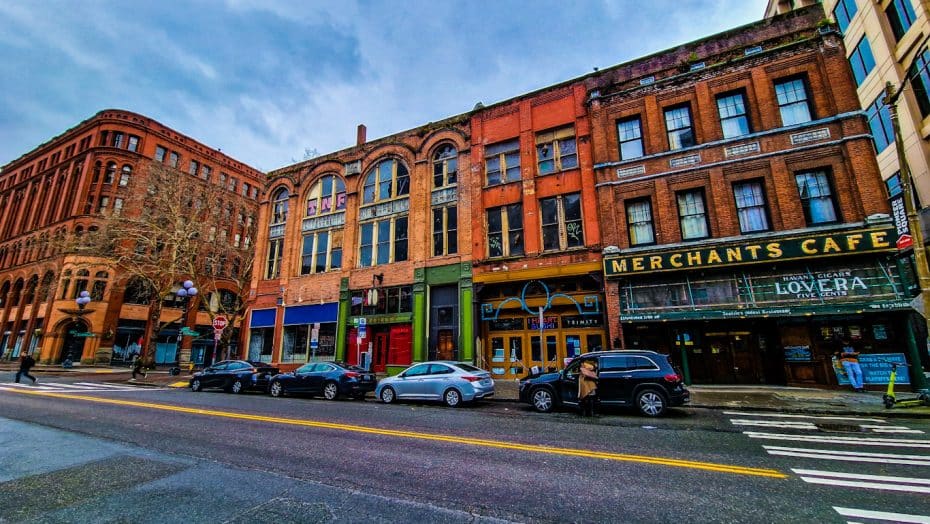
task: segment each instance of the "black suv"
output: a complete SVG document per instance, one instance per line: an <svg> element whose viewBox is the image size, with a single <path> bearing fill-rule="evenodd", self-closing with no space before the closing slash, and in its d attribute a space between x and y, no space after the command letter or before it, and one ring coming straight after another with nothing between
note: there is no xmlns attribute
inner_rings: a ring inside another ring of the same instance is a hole
<svg viewBox="0 0 930 524"><path fill-rule="evenodd" d="M597 366L598 380L597 392L601 404L611 406L635 406L643 415L656 417L664 414L668 407L683 405L690 401L690 393L683 385L681 378L669 362L667 356L652 351L636 350L616 350L589 353L576 357L561 372L547 373L522 379L520 383L520 402L532 404L539 412L548 412L558 405L578 406L577 396L579 369L583 361L594 360Z"/></svg>

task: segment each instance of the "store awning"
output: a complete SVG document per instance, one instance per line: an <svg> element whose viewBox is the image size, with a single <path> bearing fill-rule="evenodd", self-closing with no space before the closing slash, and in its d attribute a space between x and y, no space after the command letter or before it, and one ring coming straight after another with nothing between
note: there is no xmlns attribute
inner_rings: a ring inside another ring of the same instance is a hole
<svg viewBox="0 0 930 524"><path fill-rule="evenodd" d="M330 303L289 307L285 308L284 319L284 325L293 325L332 322L336 322L338 314L338 302Z"/></svg>
<svg viewBox="0 0 930 524"><path fill-rule="evenodd" d="M276 319L276 308L271 308L269 309L253 310L251 313L251 317L250 328L257 328L274 327Z"/></svg>

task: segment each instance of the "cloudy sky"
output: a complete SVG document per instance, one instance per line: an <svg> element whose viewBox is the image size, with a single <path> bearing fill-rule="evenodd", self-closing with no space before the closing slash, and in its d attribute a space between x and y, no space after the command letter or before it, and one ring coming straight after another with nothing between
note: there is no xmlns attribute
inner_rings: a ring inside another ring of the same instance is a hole
<svg viewBox="0 0 930 524"><path fill-rule="evenodd" d="M141 113L266 172L302 159L307 148L326 153L354 145L356 124L365 123L370 140L469 110L478 102L491 103L670 47L762 18L766 0L523 0L432 0L338 1L276 0L176 1L0 0L0 74L3 80L0 101L0 166L104 108L121 108Z"/></svg>

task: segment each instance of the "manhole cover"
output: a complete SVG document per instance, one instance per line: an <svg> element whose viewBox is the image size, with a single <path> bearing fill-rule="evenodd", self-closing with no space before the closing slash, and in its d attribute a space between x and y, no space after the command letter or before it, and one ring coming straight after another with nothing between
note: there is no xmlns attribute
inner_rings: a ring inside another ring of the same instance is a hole
<svg viewBox="0 0 930 524"><path fill-rule="evenodd" d="M816 423L817 428L821 431L828 432L840 432L859 433L865 431L861 426L853 424L833 423Z"/></svg>

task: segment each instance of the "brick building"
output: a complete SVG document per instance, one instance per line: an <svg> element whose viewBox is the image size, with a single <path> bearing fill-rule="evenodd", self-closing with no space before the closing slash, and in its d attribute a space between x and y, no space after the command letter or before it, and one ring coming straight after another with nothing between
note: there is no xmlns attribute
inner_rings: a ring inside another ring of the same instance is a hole
<svg viewBox="0 0 930 524"><path fill-rule="evenodd" d="M607 316L615 346L649 348L670 353L691 381L707 383L836 383L829 359L846 338L865 354L898 353L915 339L908 319L911 273L896 256L894 227L890 224L888 197L880 176L868 121L860 108L841 35L830 27L817 29L823 11L818 5L744 26L613 68L588 79L594 164L603 237Z"/></svg>
<svg viewBox="0 0 930 524"><path fill-rule="evenodd" d="M310 361L338 359L357 364L369 350L373 370L393 372L415 361L438 359L474 360L469 220L472 197L460 177L468 177L470 142L467 116L458 116L368 142L364 126L359 126L357 146L273 171L266 184L268 199L263 205L257 236L257 259L249 324L248 359L274 362L285 370Z"/></svg>
<svg viewBox="0 0 930 524"><path fill-rule="evenodd" d="M148 162L162 163L224 189L227 205L246 216L256 215L264 174L246 165L142 115L112 108L98 113L1 168L0 173L0 353L6 358L16 358L24 348L36 353L38 362L57 363L69 356L84 363L123 361L136 350L147 319L147 307L127 292L127 278L106 256L70 253L52 239L92 232L100 227L102 217L112 213L126 213L122 206L132 198L130 191L144 190ZM192 349L195 362L201 360L208 342L179 337L179 322L158 333L158 363L177 361L179 339ZM205 300L197 313L188 315L188 327L208 332L211 328ZM218 300L227 298L221 282L214 290L202 286L201 299ZM169 300L162 314L162 321L180 318L179 304ZM86 308L78 308L74 302L82 291L89 291L92 301ZM243 224L230 224L228 239L241 238Z"/></svg>
<svg viewBox="0 0 930 524"><path fill-rule="evenodd" d="M560 369L565 358L606 347L606 337L600 248L601 240L597 209L585 86L581 78L473 111L471 119L471 176L468 180L475 198L472 208L472 259L480 335L483 348L478 362L497 378L524 377L533 367Z"/></svg>

